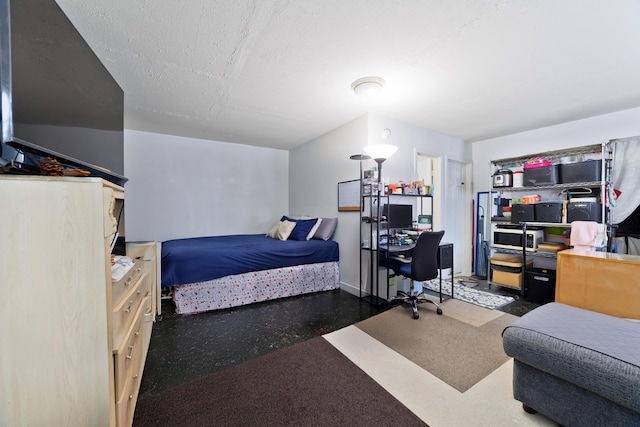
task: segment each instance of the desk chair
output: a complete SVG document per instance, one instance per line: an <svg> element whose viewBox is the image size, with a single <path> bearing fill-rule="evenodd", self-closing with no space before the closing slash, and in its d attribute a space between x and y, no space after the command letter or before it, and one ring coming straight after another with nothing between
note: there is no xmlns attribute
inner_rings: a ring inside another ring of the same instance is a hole
<svg viewBox="0 0 640 427"><path fill-rule="evenodd" d="M410 263L401 263L393 267L396 274L410 278L411 282L409 294L399 290L397 297L392 299L393 302L398 301L412 304L413 318L419 319L418 304L427 302L434 304L437 308L437 314L441 315L442 311L438 304L433 301L426 298L422 292L414 294L414 282L418 281L422 282L436 278L439 270L437 257L439 245L445 231L439 231L437 232L423 232L419 237L413 250Z"/></svg>

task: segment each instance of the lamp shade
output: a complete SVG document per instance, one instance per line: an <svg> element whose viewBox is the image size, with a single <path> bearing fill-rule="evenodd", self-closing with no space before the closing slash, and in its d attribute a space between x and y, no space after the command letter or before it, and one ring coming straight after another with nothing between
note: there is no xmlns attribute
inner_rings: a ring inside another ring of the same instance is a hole
<svg viewBox="0 0 640 427"><path fill-rule="evenodd" d="M372 158L378 162L383 162L396 152L398 148L397 146L389 144L375 144L364 147L364 151Z"/></svg>

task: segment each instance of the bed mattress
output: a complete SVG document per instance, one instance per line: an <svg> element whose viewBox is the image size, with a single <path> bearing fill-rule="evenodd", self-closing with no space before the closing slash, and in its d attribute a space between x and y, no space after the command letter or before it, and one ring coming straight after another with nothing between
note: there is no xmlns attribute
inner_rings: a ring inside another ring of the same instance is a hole
<svg viewBox="0 0 640 427"><path fill-rule="evenodd" d="M217 236L171 240L163 242L161 261L162 265L161 284L165 287L209 281L224 277L246 273L300 265L339 261L339 247L337 242L311 239L307 241L287 240L283 241L266 237L262 234L245 234L241 235Z"/></svg>

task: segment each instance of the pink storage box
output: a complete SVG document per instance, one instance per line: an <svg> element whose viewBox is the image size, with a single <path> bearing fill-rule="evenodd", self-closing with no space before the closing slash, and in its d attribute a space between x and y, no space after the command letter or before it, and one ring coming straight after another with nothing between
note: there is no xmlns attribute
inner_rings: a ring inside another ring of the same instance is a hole
<svg viewBox="0 0 640 427"><path fill-rule="evenodd" d="M552 165L552 163L543 158L532 158L527 161L523 166L524 169L528 169L541 167L550 166Z"/></svg>

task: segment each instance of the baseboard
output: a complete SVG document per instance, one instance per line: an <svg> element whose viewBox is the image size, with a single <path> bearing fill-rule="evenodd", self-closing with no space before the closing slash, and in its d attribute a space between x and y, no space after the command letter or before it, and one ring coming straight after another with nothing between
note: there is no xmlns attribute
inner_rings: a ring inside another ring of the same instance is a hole
<svg viewBox="0 0 640 427"><path fill-rule="evenodd" d="M359 297L360 295L360 291L359 287L356 287L350 284L344 282L340 282L339 284L341 289L346 291L354 295Z"/></svg>

